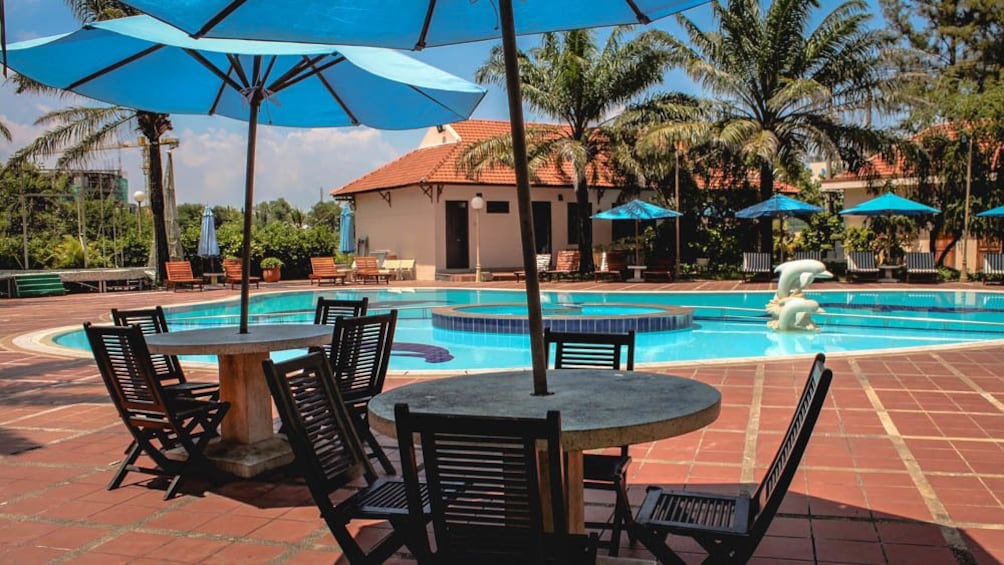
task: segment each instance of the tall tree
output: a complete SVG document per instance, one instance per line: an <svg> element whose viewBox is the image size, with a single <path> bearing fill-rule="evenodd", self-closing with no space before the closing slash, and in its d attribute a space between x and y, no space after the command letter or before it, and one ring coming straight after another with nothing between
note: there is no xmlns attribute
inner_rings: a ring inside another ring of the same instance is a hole
<svg viewBox="0 0 1004 565"><path fill-rule="evenodd" d="M631 27L617 27L602 46L597 44L592 33L586 30L544 34L539 47L518 55L524 100L532 110L562 122L560 127L534 128L528 131L528 155L532 169L550 161L564 171L569 164L577 202L578 246L581 253L580 271L593 271L589 187L597 170L592 166L603 152L609 138L605 131L604 121L615 111L661 81L663 73L670 61L669 35L657 30L646 31L631 39L625 38ZM481 171L500 166L512 167L512 144L509 134L468 146L460 163L475 178ZM505 69L501 46L492 49L488 60L476 73L476 81L504 85Z"/></svg>
<svg viewBox="0 0 1004 565"><path fill-rule="evenodd" d="M809 154L846 162L853 168L860 164L865 151L881 148L884 135L870 126L871 112L887 110L894 99L884 94L894 86L881 48L887 43L882 32L868 27L870 14L864 0L852 0L839 5L812 26L819 0L776 0L765 7L757 0L730 0L726 3L712 2L715 30L704 30L685 16L677 16L688 40L672 39L676 62L712 96L707 102L710 119L704 125L683 120L669 121L653 129L652 135L670 150L676 142L693 140L696 134L707 135L744 156L748 164L758 170L760 196L765 199L772 196L778 172L795 179ZM764 221L760 233L763 249L773 249L772 224Z"/></svg>
<svg viewBox="0 0 1004 565"><path fill-rule="evenodd" d="M41 116L35 124L53 126L40 137L14 154L7 166L17 166L30 159L47 158L60 153L56 166L67 167L85 163L95 151L133 132L138 132L148 141L149 161L147 181L156 242L154 257L159 281L165 277L164 262L169 259L167 233L164 209L163 168L160 147L161 136L171 129L169 115L149 112L118 106L60 108ZM72 12L83 23L122 17L137 13L117 0L66 0ZM17 93L53 91L23 77L16 77Z"/></svg>

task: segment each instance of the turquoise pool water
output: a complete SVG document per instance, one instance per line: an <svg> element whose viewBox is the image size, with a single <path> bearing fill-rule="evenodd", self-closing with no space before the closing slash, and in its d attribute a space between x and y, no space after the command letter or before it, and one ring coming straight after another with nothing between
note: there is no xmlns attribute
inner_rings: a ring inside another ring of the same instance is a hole
<svg viewBox="0 0 1004 565"><path fill-rule="evenodd" d="M813 316L822 331L815 333L776 333L767 328L764 306L774 294L770 292L719 292L641 293L543 292L543 306L565 311L605 304L655 304L695 308L693 329L645 333L637 335L636 363L649 363L746 357L770 357L821 352L861 351L956 344L1004 338L1004 293L952 291L809 292L809 297L818 301L826 312ZM317 296L344 298L369 297L371 313L398 308L399 319L390 369L397 371L421 370L436 371L524 367L530 366L529 341L525 335L462 332L432 328L430 309L446 305L520 303L525 299L522 291L441 289L389 289L385 288L288 292L253 296L250 303L251 323L311 323ZM234 300L168 308L166 313L172 330L236 324L240 305ZM56 342L69 348L88 349L82 330L58 335ZM288 358L299 352L279 352L274 358ZM215 362L215 357L191 357L195 360Z"/></svg>

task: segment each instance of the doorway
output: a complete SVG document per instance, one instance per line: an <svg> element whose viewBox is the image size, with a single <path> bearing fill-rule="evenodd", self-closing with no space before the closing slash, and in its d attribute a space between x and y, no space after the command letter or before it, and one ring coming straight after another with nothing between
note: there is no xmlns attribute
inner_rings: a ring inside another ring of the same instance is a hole
<svg viewBox="0 0 1004 565"><path fill-rule="evenodd" d="M551 228L551 203L548 201L534 201L532 204L532 209L536 247L536 253L551 253L552 249Z"/></svg>
<svg viewBox="0 0 1004 565"><path fill-rule="evenodd" d="M469 269L469 229L468 202L464 200L459 201L449 200L445 202L446 264L446 269Z"/></svg>

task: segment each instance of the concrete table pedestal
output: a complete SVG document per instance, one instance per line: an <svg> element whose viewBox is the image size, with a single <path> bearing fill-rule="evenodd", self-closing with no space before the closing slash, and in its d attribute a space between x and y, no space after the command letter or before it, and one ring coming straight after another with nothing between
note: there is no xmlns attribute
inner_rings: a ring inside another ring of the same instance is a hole
<svg viewBox="0 0 1004 565"><path fill-rule="evenodd" d="M634 271L632 278L628 279L627 278L627 282L643 282L644 280L642 275L642 271L646 270L648 266L642 265L628 265L628 268Z"/></svg>
<svg viewBox="0 0 1004 565"><path fill-rule="evenodd" d="M271 396L262 370L262 361L269 358L269 352L321 345L331 341L331 327L309 324L275 324L249 327L249 334L239 334L236 327L223 327L175 332L148 336L147 341L151 353L181 355L216 354L219 360L220 398L232 404L221 424L221 441L207 448L207 455L219 469L248 479L265 471L293 462L293 455L284 438L275 434L273 428Z"/></svg>
<svg viewBox="0 0 1004 565"><path fill-rule="evenodd" d="M532 375L530 371L495 372L426 381L403 386L378 395L369 403L369 420L372 428L395 438L394 404L407 403L413 412L430 412L464 415L503 416L544 418L548 410L560 410L562 423L562 446L567 456L567 508L571 532L584 533L583 451L648 442L675 436L699 429L713 422L719 414L721 395L715 388L698 381L657 373L575 369L548 371L549 396L532 396Z"/></svg>
<svg viewBox="0 0 1004 565"><path fill-rule="evenodd" d="M893 265L886 264L882 265L878 265L878 268L883 270L883 278L879 278L879 282L884 283L895 283L900 281L895 276L896 271L898 271L901 267L901 265Z"/></svg>

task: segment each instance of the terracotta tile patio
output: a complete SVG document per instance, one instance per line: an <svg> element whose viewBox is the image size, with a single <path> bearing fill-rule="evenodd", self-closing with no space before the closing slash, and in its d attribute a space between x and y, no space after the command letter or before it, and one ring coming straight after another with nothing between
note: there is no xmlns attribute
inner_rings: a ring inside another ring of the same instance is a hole
<svg viewBox="0 0 1004 565"><path fill-rule="evenodd" d="M141 292L0 301L0 520L0 563L313 563L337 561L341 553L314 508L304 485L287 472L252 481L235 480L217 488L199 484L171 502L162 501L164 485L132 474L120 490L103 490L128 440L91 360L36 354L15 346L13 336L46 328L108 319L108 308L187 302L235 295L225 290L201 293ZM754 561L761 563L998 563L1004 560L1004 379L1000 375L1000 344L884 355L828 355L835 379L827 404L796 480ZM810 363L807 358L740 364L676 364L664 370L712 384L723 392L723 414L712 426L686 436L633 447L632 496L638 503L648 483L729 492L754 484L770 461ZM544 288L623 290L695 290L766 289L769 285L716 282L631 285L582 283L547 284ZM701 561L700 548L688 540L672 539L672 546L689 561ZM589 516L609 516L613 500L597 497L587 507ZM380 523L359 525L359 537L376 540L388 530ZM390 375L390 387L434 376ZM306 288L306 283L293 282L261 289ZM648 556L643 550L625 545L622 555ZM514 283L486 283L488 288L516 288ZM820 288L840 288L840 283L824 283ZM982 288L957 284L938 288Z"/></svg>

